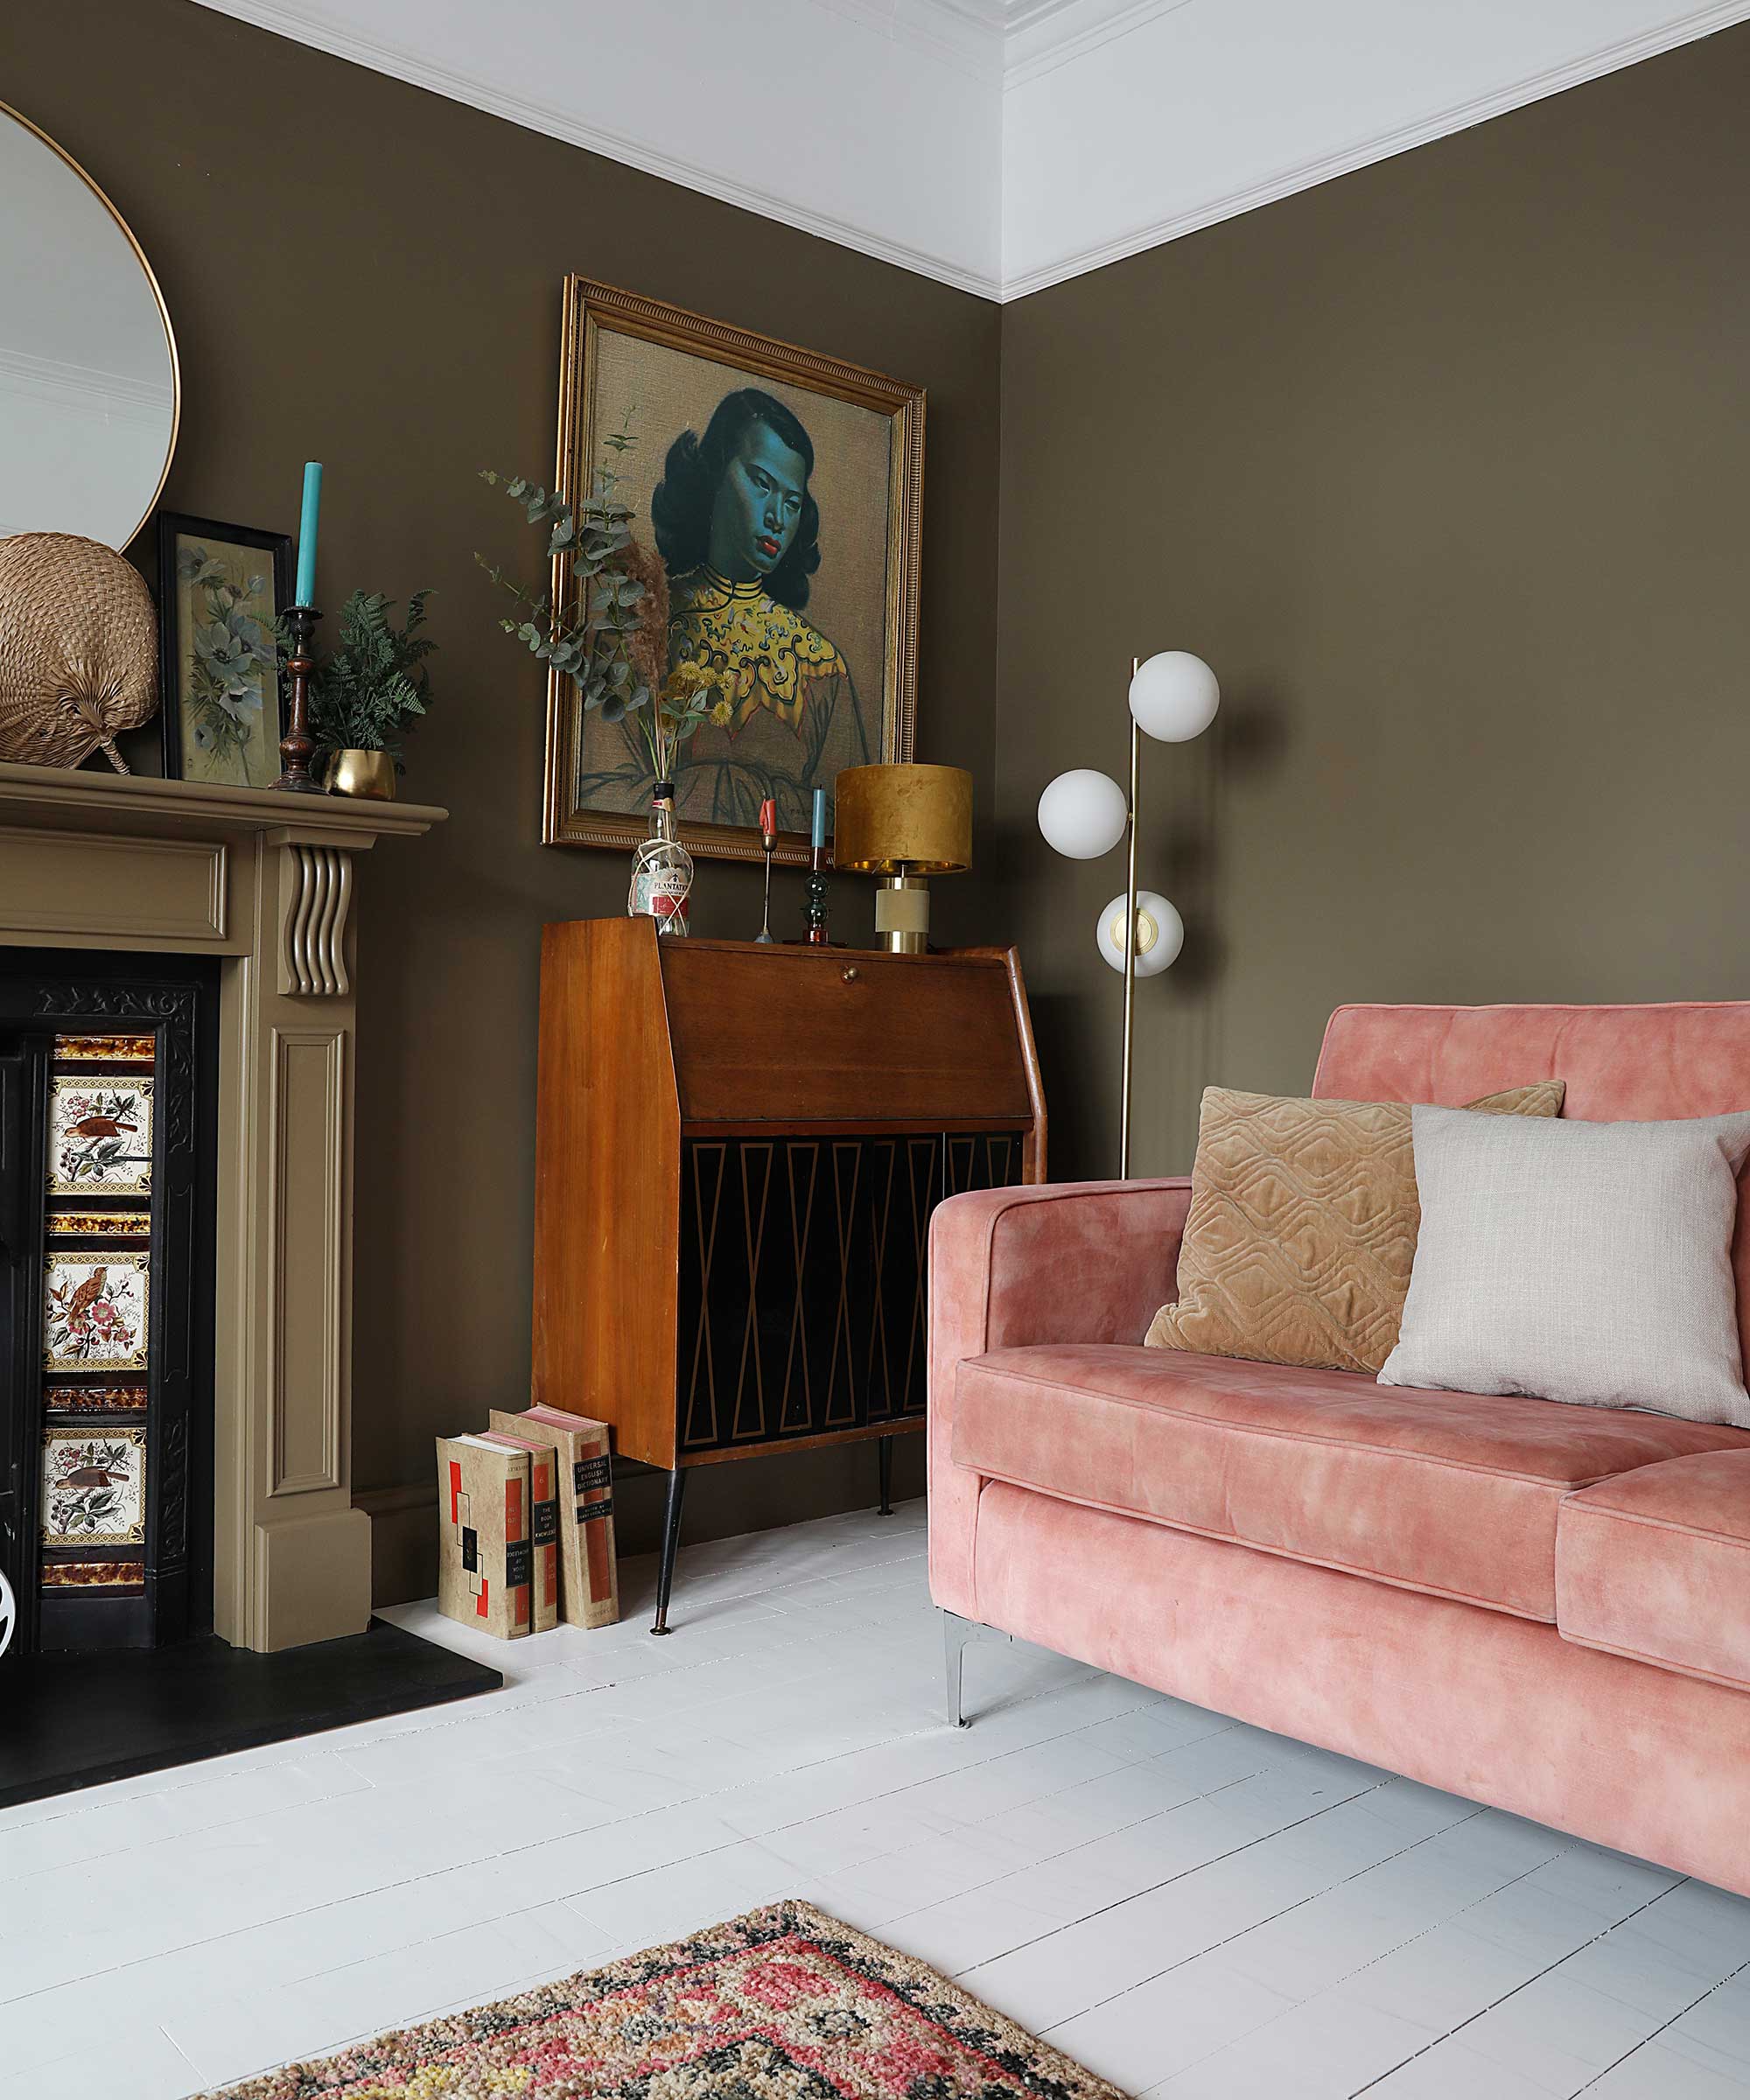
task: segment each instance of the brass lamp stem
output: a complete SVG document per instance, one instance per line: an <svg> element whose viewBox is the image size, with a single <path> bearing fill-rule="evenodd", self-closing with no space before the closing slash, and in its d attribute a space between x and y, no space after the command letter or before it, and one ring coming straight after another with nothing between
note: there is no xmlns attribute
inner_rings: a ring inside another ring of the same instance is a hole
<svg viewBox="0 0 1750 2100"><path fill-rule="evenodd" d="M1132 715L1130 746L1130 776L1126 829L1127 848L1127 886L1121 1101L1120 1180L1128 1180L1130 1170L1134 988L1137 947L1137 831L1138 796L1140 729ZM1133 678L1140 662L1133 658Z"/></svg>

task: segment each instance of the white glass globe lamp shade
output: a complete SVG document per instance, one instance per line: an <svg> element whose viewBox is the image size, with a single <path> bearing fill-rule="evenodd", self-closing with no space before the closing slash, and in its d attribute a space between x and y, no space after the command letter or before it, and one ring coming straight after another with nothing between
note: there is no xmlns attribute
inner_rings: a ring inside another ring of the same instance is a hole
<svg viewBox="0 0 1750 2100"><path fill-rule="evenodd" d="M1166 970L1180 955L1184 941L1184 922L1173 905L1155 892L1139 891L1137 895L1137 954L1134 972L1138 978L1151 977ZM1098 947L1105 961L1121 973L1125 964L1127 896L1121 892L1101 912L1097 929Z"/></svg>
<svg viewBox="0 0 1750 2100"><path fill-rule="evenodd" d="M0 1655L4 1655L11 1641L16 1624L16 1602L12 1590L4 1572L0 1572Z"/></svg>
<svg viewBox="0 0 1750 2100"><path fill-rule="evenodd" d="M1047 844L1063 856L1075 859L1096 859L1110 850L1124 837L1129 808L1124 791L1110 776L1093 769L1074 769L1058 775L1042 791L1038 808L1039 827Z"/></svg>
<svg viewBox="0 0 1750 2100"><path fill-rule="evenodd" d="M1219 683L1211 668L1199 657L1183 651L1166 651L1149 657L1138 667L1128 690L1130 712L1143 732L1158 740L1178 743L1195 738L1208 727L1219 709Z"/></svg>

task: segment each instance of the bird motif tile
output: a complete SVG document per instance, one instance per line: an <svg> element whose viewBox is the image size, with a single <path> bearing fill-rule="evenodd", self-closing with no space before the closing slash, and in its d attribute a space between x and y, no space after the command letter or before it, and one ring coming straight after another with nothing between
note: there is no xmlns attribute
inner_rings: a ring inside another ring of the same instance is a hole
<svg viewBox="0 0 1750 2100"><path fill-rule="evenodd" d="M52 1080L48 1139L48 1185L52 1194L142 1194L150 1190L151 1180L153 1082L150 1078L111 1078L59 1074Z"/></svg>
<svg viewBox="0 0 1750 2100"><path fill-rule="evenodd" d="M52 1255L46 1265L44 1366L50 1372L142 1368L148 1363L148 1254L133 1250Z"/></svg>
<svg viewBox="0 0 1750 2100"><path fill-rule="evenodd" d="M51 1428L43 1433L42 1541L46 1547L142 1544L144 1539L144 1480L147 1432L142 1427L108 1427L83 1430Z"/></svg>

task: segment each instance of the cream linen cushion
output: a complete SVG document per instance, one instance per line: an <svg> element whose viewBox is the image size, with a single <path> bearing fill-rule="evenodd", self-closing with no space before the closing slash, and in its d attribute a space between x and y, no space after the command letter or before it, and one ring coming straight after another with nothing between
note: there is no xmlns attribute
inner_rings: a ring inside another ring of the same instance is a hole
<svg viewBox="0 0 1750 2100"><path fill-rule="evenodd" d="M1511 1123L1419 1105L1413 1112L1413 1150L1423 1217L1399 1340L1378 1376L1382 1384L1539 1396L1572 1404L1648 1410L1687 1419L1750 1428L1750 1401L1743 1384L1731 1250L1737 1213L1737 1172L1750 1148L1750 1114L1656 1123Z"/></svg>
<svg viewBox="0 0 1750 2100"><path fill-rule="evenodd" d="M1158 1311L1145 1336L1147 1345L1293 1365L1377 1372L1395 1344L1417 1242L1418 1210L1410 1104L1295 1099L1210 1088L1203 1094L1191 1202L1178 1266L1180 1298ZM1496 1114L1552 1118L1561 1111L1564 1083L1550 1080L1485 1097L1472 1107Z"/></svg>

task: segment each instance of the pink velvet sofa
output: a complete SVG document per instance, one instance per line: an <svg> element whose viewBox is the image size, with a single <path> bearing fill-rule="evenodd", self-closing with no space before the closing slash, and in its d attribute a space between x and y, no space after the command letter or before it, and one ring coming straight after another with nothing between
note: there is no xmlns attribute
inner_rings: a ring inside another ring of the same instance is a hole
<svg viewBox="0 0 1750 2100"><path fill-rule="evenodd" d="M948 1616L950 1708L959 1719L959 1652L970 1622L1019 1636L1175 1695L1750 1894L1750 1432L1525 1398L1382 1388L1366 1376L1143 1349L1140 1340L1156 1307L1172 1298L1190 1183L1176 1179L1003 1189L955 1197L934 1214L930 1268L929 1563L933 1598ZM1750 1004L1633 1007L1343 1007L1328 1023L1313 1094L1451 1104L1548 1075L1566 1080L1566 1115L1592 1121L1704 1116L1750 1108ZM1741 1203L1735 1253L1741 1335L1750 1308L1750 1203Z"/></svg>

